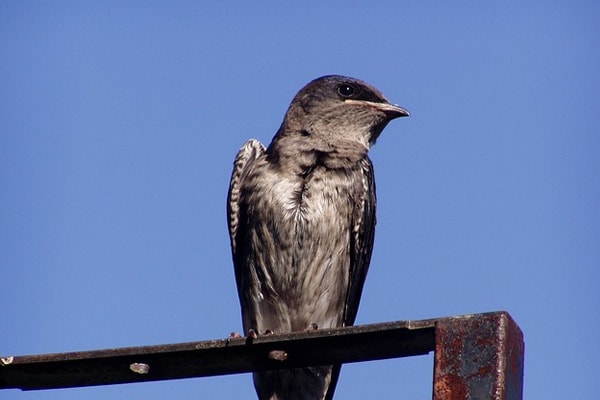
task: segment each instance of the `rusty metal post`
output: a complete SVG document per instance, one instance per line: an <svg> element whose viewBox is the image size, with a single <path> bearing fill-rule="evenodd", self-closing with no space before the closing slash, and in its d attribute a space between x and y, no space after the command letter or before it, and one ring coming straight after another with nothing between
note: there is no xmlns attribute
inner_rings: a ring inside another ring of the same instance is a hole
<svg viewBox="0 0 600 400"><path fill-rule="evenodd" d="M458 400L473 399L522 400L524 348L523 335L518 326L506 312L497 312L439 319L436 323L435 335L436 341L435 348L433 400Z"/></svg>

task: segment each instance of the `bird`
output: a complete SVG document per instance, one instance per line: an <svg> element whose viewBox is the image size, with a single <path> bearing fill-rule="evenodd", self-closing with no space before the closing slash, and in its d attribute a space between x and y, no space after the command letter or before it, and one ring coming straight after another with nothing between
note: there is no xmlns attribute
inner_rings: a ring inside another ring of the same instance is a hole
<svg viewBox="0 0 600 400"><path fill-rule="evenodd" d="M373 248L376 214L376 197L373 167L368 152L388 123L395 118L410 116L406 109L390 103L378 89L359 79L338 75L327 75L313 80L301 89L292 100L281 124L268 147L255 139L250 139L241 147L235 159L229 187L227 204L228 226L235 275L244 331L259 334L299 332L317 329L350 326L354 324ZM260 400L312 400L331 399L340 373L340 364L260 372L253 373L254 386Z"/></svg>

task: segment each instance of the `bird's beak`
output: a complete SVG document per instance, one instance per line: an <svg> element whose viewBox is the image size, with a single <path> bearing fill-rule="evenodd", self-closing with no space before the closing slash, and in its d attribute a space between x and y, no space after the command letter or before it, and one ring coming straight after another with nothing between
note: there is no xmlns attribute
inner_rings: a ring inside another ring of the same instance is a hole
<svg viewBox="0 0 600 400"><path fill-rule="evenodd" d="M345 102L349 104L353 104L371 107L380 111L384 112L390 120L395 118L402 117L406 117L411 114L405 109L399 106L388 103L370 102L372 101L350 99L346 99Z"/></svg>

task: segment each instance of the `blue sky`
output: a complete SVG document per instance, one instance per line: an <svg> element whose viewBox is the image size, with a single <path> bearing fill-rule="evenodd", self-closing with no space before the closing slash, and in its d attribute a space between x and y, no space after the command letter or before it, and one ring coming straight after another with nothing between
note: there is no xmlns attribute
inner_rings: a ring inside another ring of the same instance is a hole
<svg viewBox="0 0 600 400"><path fill-rule="evenodd" d="M391 122L370 154L375 166L379 201L375 250L356 323L428 318L507 309L525 332L525 399L600 398L594 360L599 355L600 177L600 2L381 2L364 5L342 2L290 4L274 3L242 5L231 2L50 2L8 1L0 7L0 355L19 355L220 339L241 326L226 228L225 201L233 157L250 136L268 143L279 126L292 96L307 82L324 74L343 74L366 80L411 112L411 117ZM255 398L249 374L203 379L36 392L4 391L0 396L8 400ZM345 365L336 391L339 399L390 398L431 398L432 356Z"/></svg>

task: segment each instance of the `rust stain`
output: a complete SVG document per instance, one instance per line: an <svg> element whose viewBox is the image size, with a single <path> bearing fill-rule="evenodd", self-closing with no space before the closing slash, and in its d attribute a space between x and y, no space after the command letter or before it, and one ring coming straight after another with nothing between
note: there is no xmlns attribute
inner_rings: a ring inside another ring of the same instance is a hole
<svg viewBox="0 0 600 400"><path fill-rule="evenodd" d="M463 400L468 398L468 388L463 379L455 374L449 374L440 379L435 381L434 386L434 400Z"/></svg>

